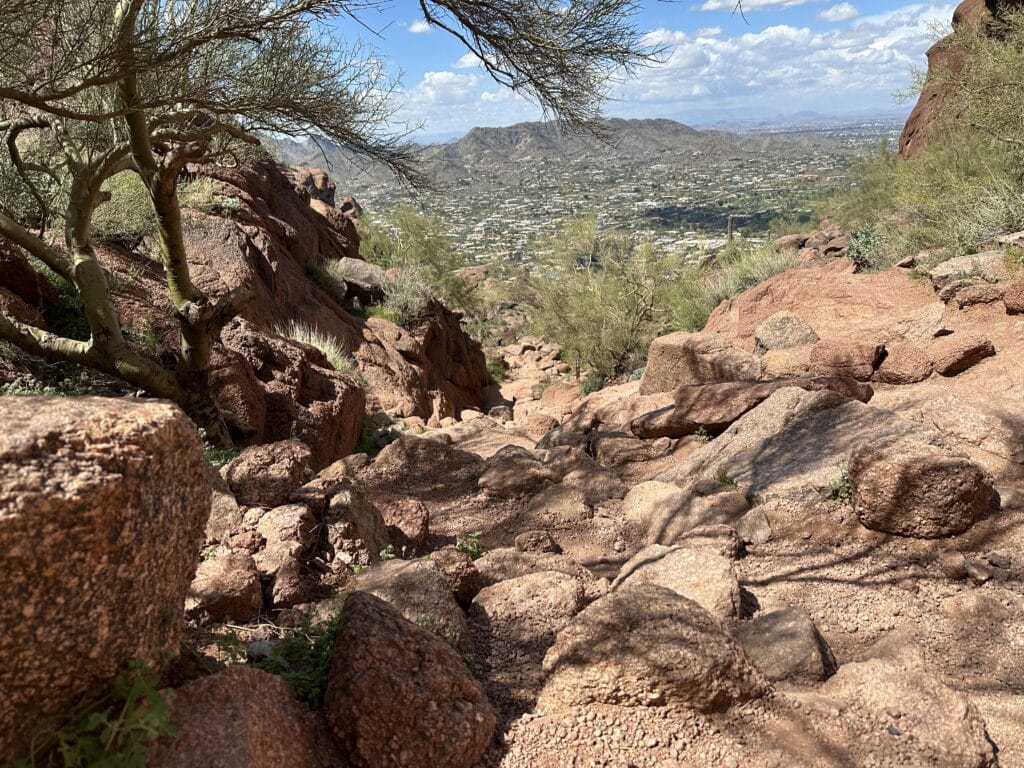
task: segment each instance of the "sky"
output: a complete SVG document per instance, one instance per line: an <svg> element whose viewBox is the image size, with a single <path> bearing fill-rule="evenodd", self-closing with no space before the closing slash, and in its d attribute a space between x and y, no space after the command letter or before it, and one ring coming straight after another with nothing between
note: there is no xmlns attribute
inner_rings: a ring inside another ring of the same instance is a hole
<svg viewBox="0 0 1024 768"><path fill-rule="evenodd" d="M634 79L614 83L606 115L627 118L668 118L696 126L722 120L763 120L807 110L830 115L908 112L912 104L896 98L910 86L913 69L926 66L925 51L948 28L955 4L940 2L905 3L900 0L743 0L744 14L734 13L735 0L643 0L635 21L648 43L664 50L660 62L639 72ZM357 24L349 20L338 21L338 31L347 39L357 38L376 49L388 73L401 79L396 98L398 120L418 128L416 137L426 140L451 139L477 126L502 126L542 117L535 105L491 81L457 39L423 21L417 2L396 0L382 9L364 12Z"/></svg>

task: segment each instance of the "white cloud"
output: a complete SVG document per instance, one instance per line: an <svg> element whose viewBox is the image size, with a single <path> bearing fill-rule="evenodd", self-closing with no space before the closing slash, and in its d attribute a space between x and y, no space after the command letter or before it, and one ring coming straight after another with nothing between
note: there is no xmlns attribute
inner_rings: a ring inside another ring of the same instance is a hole
<svg viewBox="0 0 1024 768"><path fill-rule="evenodd" d="M703 11L713 11L724 10L729 11L740 10L744 12L769 9L783 9L802 5L810 0L743 0L738 4L737 0L706 0L699 8Z"/></svg>
<svg viewBox="0 0 1024 768"><path fill-rule="evenodd" d="M422 81L404 94L404 101L410 105L419 107L442 106L451 106L473 102L476 98L476 92L480 79L477 75L463 74L445 71L439 72L425 72Z"/></svg>
<svg viewBox="0 0 1024 768"><path fill-rule="evenodd" d="M838 22L847 21L857 17L859 13L858 9L852 4L848 2L842 2L818 13L817 18L824 21L831 22Z"/></svg>
<svg viewBox="0 0 1024 768"><path fill-rule="evenodd" d="M477 56L471 53L466 53L460 57L453 66L457 69L466 69L479 67L481 63Z"/></svg>
<svg viewBox="0 0 1024 768"><path fill-rule="evenodd" d="M413 22L408 26L408 31L415 34L420 34L429 33L431 30L431 25L425 20L421 19Z"/></svg>

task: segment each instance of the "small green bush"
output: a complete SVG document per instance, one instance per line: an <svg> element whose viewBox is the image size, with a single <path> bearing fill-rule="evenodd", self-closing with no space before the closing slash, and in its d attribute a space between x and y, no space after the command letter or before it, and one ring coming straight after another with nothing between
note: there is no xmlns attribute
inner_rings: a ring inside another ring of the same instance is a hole
<svg viewBox="0 0 1024 768"><path fill-rule="evenodd" d="M467 555L473 560L477 560L484 555L486 551L482 544L481 539L483 534L481 530L473 533L468 534L464 537L459 539L456 544L456 548Z"/></svg>
<svg viewBox="0 0 1024 768"><path fill-rule="evenodd" d="M140 177L134 172L126 171L109 178L103 185L102 190L110 195L110 199L98 206L95 210L92 221L93 234L98 239L118 241L134 247L143 237L156 233L156 217L148 191Z"/></svg>
<svg viewBox="0 0 1024 768"><path fill-rule="evenodd" d="M339 342L333 337L308 324L293 320L283 327L278 328L277 332L282 336L316 348L322 352L334 370L353 378L362 389L368 389L368 383L352 357L347 354Z"/></svg>
<svg viewBox="0 0 1024 768"><path fill-rule="evenodd" d="M329 294L339 305L344 304L348 291L346 283L347 271L343 263L336 259L328 259L317 263L311 264L307 267L307 276L315 283Z"/></svg>
<svg viewBox="0 0 1024 768"><path fill-rule="evenodd" d="M871 271L890 267L894 261L889 255L887 239L876 225L869 225L851 233L846 255L860 271Z"/></svg>
<svg viewBox="0 0 1024 768"><path fill-rule="evenodd" d="M210 214L219 215L238 209L241 204L239 198L221 193L215 180L205 177L199 177L193 181L179 186L178 197L180 206Z"/></svg>
<svg viewBox="0 0 1024 768"><path fill-rule="evenodd" d="M170 723L168 706L157 690L158 679L144 664L135 663L114 679L105 695L97 700L86 701L75 707L55 730L38 735L34 740L30 754L22 759L14 761L14 768L144 768L151 744L162 736L175 736L176 732Z"/></svg>
<svg viewBox="0 0 1024 768"><path fill-rule="evenodd" d="M324 622L311 624L289 631L276 643L268 656L256 662L255 666L265 671L282 677L294 690L299 699L315 707L322 704L328 676L330 659L333 652L337 636L343 624L343 613L337 612Z"/></svg>
<svg viewBox="0 0 1024 768"><path fill-rule="evenodd" d="M505 380L507 373L505 364L500 355L490 354L486 356L486 368L488 376L488 380L492 383L499 383Z"/></svg>
<svg viewBox="0 0 1024 768"><path fill-rule="evenodd" d="M401 270L397 275L388 279L385 285L385 298L381 308L387 315L381 315L406 328L414 327L419 319L423 316L429 304L436 296L429 282L430 278L422 268L409 267Z"/></svg>
<svg viewBox="0 0 1024 768"><path fill-rule="evenodd" d="M829 495L832 500L843 502L852 498L853 493L848 471L846 465L840 465L840 475L829 484Z"/></svg>

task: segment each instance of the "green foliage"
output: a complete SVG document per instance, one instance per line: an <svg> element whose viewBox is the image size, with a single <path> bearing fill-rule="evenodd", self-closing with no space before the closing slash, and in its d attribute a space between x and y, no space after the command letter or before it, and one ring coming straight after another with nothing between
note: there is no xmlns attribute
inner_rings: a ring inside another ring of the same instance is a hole
<svg viewBox="0 0 1024 768"><path fill-rule="evenodd" d="M697 443L703 445L711 441L711 436L705 427L701 426L693 435L693 437Z"/></svg>
<svg viewBox="0 0 1024 768"><path fill-rule="evenodd" d="M216 181L207 177L199 177L193 181L179 186L178 193L180 207L188 208L215 215L224 215L239 208L241 203L238 197L221 194Z"/></svg>
<svg viewBox="0 0 1024 768"><path fill-rule="evenodd" d="M407 328L414 327L416 323L423 315L431 301L436 299L435 287L429 282L431 278L428 272L421 267L409 267L400 271L397 275L388 279L385 286L385 299L382 306L373 314L374 306L367 315L381 317Z"/></svg>
<svg viewBox="0 0 1024 768"><path fill-rule="evenodd" d="M826 208L848 231L872 233L864 251L875 250L868 268L886 267L902 256L912 255L925 248L944 247L959 255L975 252L979 244L1008 229L1019 229L1024 222L1024 199L1020 182L1021 167L1010 150L981 134L961 130L942 136L935 134L922 156L900 161L887 147L882 147L853 168L856 185L850 190L837 194L826 203Z"/></svg>
<svg viewBox="0 0 1024 768"><path fill-rule="evenodd" d="M94 394L94 383L87 373L80 371L76 377L70 374L64 378L55 380L43 380L32 374L24 374L7 383L0 385L0 395L44 396L53 397L68 397Z"/></svg>
<svg viewBox="0 0 1024 768"><path fill-rule="evenodd" d="M106 694L101 699L84 702L74 708L54 731L39 735L34 739L31 754L13 763L15 768L136 768L144 768L150 745L158 738L177 734L170 723L168 706L157 690L158 679L144 664L135 663L113 680Z"/></svg>
<svg viewBox="0 0 1024 768"><path fill-rule="evenodd" d="M276 643L268 656L256 662L255 666L265 671L282 677L294 690L299 699L315 707L322 703L328 675L330 658L334 649L335 642L344 620L342 612L337 612L323 622L311 624L289 631Z"/></svg>
<svg viewBox="0 0 1024 768"><path fill-rule="evenodd" d="M347 294L347 287L346 283L347 271L344 264L339 259L327 259L318 263L310 264L307 268L307 276L330 295L340 305L344 304Z"/></svg>
<svg viewBox="0 0 1024 768"><path fill-rule="evenodd" d="M456 544L456 548L467 555L473 560L477 560L484 555L486 551L482 544L481 540L483 533L482 531L477 531L459 539Z"/></svg>
<svg viewBox="0 0 1024 768"><path fill-rule="evenodd" d="M581 395L586 396L603 388L607 384L607 380L603 375L593 372L583 378L580 384L580 391Z"/></svg>
<svg viewBox="0 0 1024 768"><path fill-rule="evenodd" d="M703 302L710 312L720 303L792 267L795 262L795 254L791 251L776 252L770 244L755 244L739 239L728 245L717 255L709 272L697 281Z"/></svg>
<svg viewBox="0 0 1024 768"><path fill-rule="evenodd" d="M737 483L730 477L724 468L720 468L716 473L715 480L721 485L736 488L738 487Z"/></svg>
<svg viewBox="0 0 1024 768"><path fill-rule="evenodd" d="M123 172L110 178L104 183L102 190L110 195L110 199L96 208L92 221L94 235L98 238L121 242L134 247L143 237L156 233L156 216L147 190L141 178L135 172Z"/></svg>
<svg viewBox="0 0 1024 768"><path fill-rule="evenodd" d="M543 242L532 272L532 332L557 343L573 358L577 353L586 366L607 379L615 378L631 371L643 362L650 341L668 327L673 288L684 268L680 257L662 251L649 242L636 243L629 233L602 231L595 216L568 222L560 233Z"/></svg>
<svg viewBox="0 0 1024 768"><path fill-rule="evenodd" d="M498 355L489 353L486 357L486 368L488 376L488 380L492 383L499 383L505 380L507 371L503 359Z"/></svg>
<svg viewBox="0 0 1024 768"><path fill-rule="evenodd" d="M455 272L466 265L465 260L454 250L445 230L444 222L436 217L423 215L408 206L403 206L390 213L386 224L379 224L365 214L358 220L360 239L360 252L366 260L387 269L394 268L401 270L401 275L387 285L385 306L391 307L402 319L414 318L430 298L435 298L447 306L473 316L479 311L481 303L471 284Z"/></svg>
<svg viewBox="0 0 1024 768"><path fill-rule="evenodd" d="M204 446L204 459L211 465L218 470L227 464L239 455L240 450L232 449L220 448L214 445L209 441L205 430L199 428L199 434Z"/></svg>
<svg viewBox="0 0 1024 768"><path fill-rule="evenodd" d="M853 232L850 236L850 241L845 256L850 259L860 271L870 271L890 266L894 260L889 257L886 236L874 225L869 225Z"/></svg>
<svg viewBox="0 0 1024 768"><path fill-rule="evenodd" d="M292 320L286 326L277 328L277 333L300 343L312 346L322 352L333 369L354 379L358 386L364 389L368 389L368 383L352 357L347 354L337 339L321 331L314 326L298 321Z"/></svg>
<svg viewBox="0 0 1024 768"><path fill-rule="evenodd" d="M841 502L849 500L852 496L852 488L847 467L844 465L840 465L840 475L829 484L829 497L833 500Z"/></svg>

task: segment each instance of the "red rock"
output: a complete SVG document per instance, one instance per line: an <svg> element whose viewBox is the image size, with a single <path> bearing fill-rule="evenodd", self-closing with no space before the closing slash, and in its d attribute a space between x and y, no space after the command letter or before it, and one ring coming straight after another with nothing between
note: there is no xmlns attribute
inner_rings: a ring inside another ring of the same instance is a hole
<svg viewBox="0 0 1024 768"><path fill-rule="evenodd" d="M995 350L991 340L975 335L955 333L938 339L932 346L931 351L934 362L935 371L944 376L954 376L972 367L985 358L995 355Z"/></svg>
<svg viewBox="0 0 1024 768"><path fill-rule="evenodd" d="M916 344L906 342L889 344L887 348L887 355L875 373L874 380L885 383L899 385L915 383L924 380L931 375L933 367L931 358L927 352Z"/></svg>
<svg viewBox="0 0 1024 768"><path fill-rule="evenodd" d="M809 358L810 372L820 376L846 376L862 381L869 381L881 360L885 348L880 344L859 342L841 339L827 339L817 343L812 347Z"/></svg>
<svg viewBox="0 0 1024 768"><path fill-rule="evenodd" d="M239 552L214 556L200 563L189 592L185 607L189 616L205 622L218 622L227 621L246 622L258 618L262 608L262 589L252 556L247 553Z"/></svg>
<svg viewBox="0 0 1024 768"><path fill-rule="evenodd" d="M730 345L727 340L708 335L678 332L657 338L650 345L647 362L640 384L640 394L645 395L674 390L681 385L713 383L725 381L756 380L760 374L760 363L756 357Z"/></svg>
<svg viewBox="0 0 1024 768"><path fill-rule="evenodd" d="M806 235L798 234L792 234L779 237L773 241L773 247L778 252L789 250L798 250L802 248L808 239Z"/></svg>
<svg viewBox="0 0 1024 768"><path fill-rule="evenodd" d="M430 536L430 517L428 509L421 501L411 498L402 498L389 501L380 507L380 511L387 528L392 543L400 553L404 547L407 552L406 557L411 557L424 552Z"/></svg>
<svg viewBox="0 0 1024 768"><path fill-rule="evenodd" d="M32 307L38 308L44 303L57 301L58 293L52 284L31 266L28 260L16 245L0 235L0 288L5 288Z"/></svg>
<svg viewBox="0 0 1024 768"><path fill-rule="evenodd" d="M452 592L457 602L464 607L468 606L482 587L481 575L470 556L450 545L430 554L430 558L438 568Z"/></svg>
<svg viewBox="0 0 1024 768"><path fill-rule="evenodd" d="M311 451L305 444L297 441L282 441L246 448L220 471L240 504L251 506L278 507L286 503L293 492L309 480Z"/></svg>
<svg viewBox="0 0 1024 768"><path fill-rule="evenodd" d="M1008 286L1005 291L1003 297L1003 303L1008 314L1020 314L1024 313L1024 279L1019 278Z"/></svg>
<svg viewBox="0 0 1024 768"><path fill-rule="evenodd" d="M0 313L13 320L42 329L47 330L48 328L40 311L27 303L16 294L4 287L0 287Z"/></svg>

